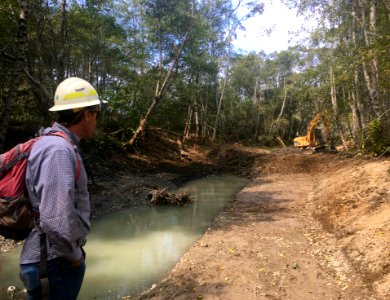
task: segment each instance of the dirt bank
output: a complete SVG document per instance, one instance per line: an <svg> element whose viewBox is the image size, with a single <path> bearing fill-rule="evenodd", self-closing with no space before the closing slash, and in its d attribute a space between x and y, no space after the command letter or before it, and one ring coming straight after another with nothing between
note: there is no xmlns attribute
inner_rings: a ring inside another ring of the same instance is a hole
<svg viewBox="0 0 390 300"><path fill-rule="evenodd" d="M182 145L173 134L157 129L147 136L148 141L126 158L110 153L104 160L91 156L96 182L92 190L93 198L93 216L110 213L125 208L147 204L147 194L153 189L164 187L173 188L187 180L213 173L229 173L252 178L250 182L214 221L203 237L194 244L165 278L141 295L134 295L127 298L157 299L390 299L390 251L389 247L390 207L389 191L390 185L390 161L385 159L379 160L347 156L343 154L320 153L311 155L290 148L274 150L244 147L240 145L211 148L194 144ZM6 251L14 246L12 242L0 240L0 251Z"/></svg>

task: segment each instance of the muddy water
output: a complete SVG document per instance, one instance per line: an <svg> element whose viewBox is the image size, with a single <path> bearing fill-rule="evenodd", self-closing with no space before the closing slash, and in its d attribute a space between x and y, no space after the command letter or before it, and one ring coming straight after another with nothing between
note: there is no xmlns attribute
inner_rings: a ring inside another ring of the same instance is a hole
<svg viewBox="0 0 390 300"><path fill-rule="evenodd" d="M148 287L159 280L171 269L184 253L202 234L216 215L234 196L246 183L245 179L232 176L213 176L190 182L178 191L188 191L196 199L195 203L185 207L153 207L134 208L93 220L92 229L85 247L87 254L87 271L79 299L119 299ZM20 288L21 284L18 278L18 258L20 251L20 246L12 252L0 255L0 299L7 299L5 292L8 286L14 285Z"/></svg>

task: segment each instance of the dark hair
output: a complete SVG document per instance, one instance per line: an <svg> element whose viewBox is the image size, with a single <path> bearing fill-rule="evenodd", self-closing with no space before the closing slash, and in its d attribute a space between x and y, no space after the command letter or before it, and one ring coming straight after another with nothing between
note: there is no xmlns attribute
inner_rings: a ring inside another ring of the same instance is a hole
<svg viewBox="0 0 390 300"><path fill-rule="evenodd" d="M100 108L98 107L100 106L97 105L93 106L89 106L82 109L76 112L75 112L71 109L68 110L58 111L57 122L67 127L74 125L78 123L82 120L83 116L83 112L87 110L94 110L94 108Z"/></svg>
<svg viewBox="0 0 390 300"><path fill-rule="evenodd" d="M66 127L77 124L78 123L82 120L83 112L85 110L82 110L75 112L71 109L70 110L66 110L58 111L57 120L57 122L65 126Z"/></svg>

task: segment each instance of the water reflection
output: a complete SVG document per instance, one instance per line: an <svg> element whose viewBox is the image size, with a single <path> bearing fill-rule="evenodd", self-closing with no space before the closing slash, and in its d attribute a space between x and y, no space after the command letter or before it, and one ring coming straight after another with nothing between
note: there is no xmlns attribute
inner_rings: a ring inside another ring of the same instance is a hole
<svg viewBox="0 0 390 300"><path fill-rule="evenodd" d="M149 287L171 269L193 242L198 239L216 215L226 204L245 184L247 180L231 176L213 176L191 182L178 191L189 191L196 200L194 204L184 207L133 208L95 220L85 248L87 253L87 272L79 299L117 299ZM4 269L0 273L0 299L3 299L4 291L11 284L21 286L17 278L19 249L0 257Z"/></svg>

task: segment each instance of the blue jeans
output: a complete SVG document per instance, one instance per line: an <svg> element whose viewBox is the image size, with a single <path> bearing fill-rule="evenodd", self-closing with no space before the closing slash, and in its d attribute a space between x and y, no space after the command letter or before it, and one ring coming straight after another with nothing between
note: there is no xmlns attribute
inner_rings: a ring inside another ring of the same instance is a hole
<svg viewBox="0 0 390 300"><path fill-rule="evenodd" d="M57 300L76 300L83 281L86 266L84 261L79 267L71 267L70 262L63 258L56 258L51 260L47 261L48 277L50 288L50 299ZM31 264L20 264L20 277L27 291L27 300L35 300L42 299L42 290L39 278L40 263L33 263Z"/></svg>

